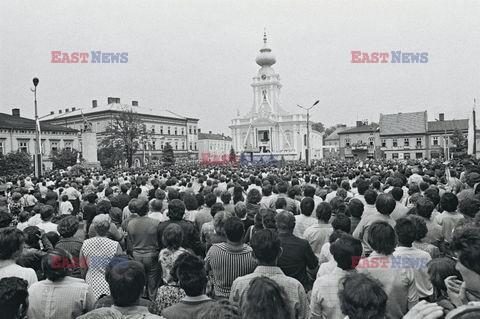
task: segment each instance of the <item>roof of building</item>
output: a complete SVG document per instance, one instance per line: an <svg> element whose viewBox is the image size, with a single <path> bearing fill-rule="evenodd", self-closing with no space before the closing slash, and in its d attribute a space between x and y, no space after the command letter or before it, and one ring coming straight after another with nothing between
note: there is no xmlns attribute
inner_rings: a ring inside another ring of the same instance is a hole
<svg viewBox="0 0 480 319"><path fill-rule="evenodd" d="M467 119L460 119L458 120L453 120L433 121L429 121L428 124L428 131L431 132L442 132L446 130L449 131L453 131L456 129L464 130L468 130L468 124L469 120Z"/></svg>
<svg viewBox="0 0 480 319"><path fill-rule="evenodd" d="M339 135L339 133L352 128L353 127L349 127L345 126L343 127L337 127L334 132L333 132L324 139L324 141L328 141L337 140L339 139L338 133Z"/></svg>
<svg viewBox="0 0 480 319"><path fill-rule="evenodd" d="M116 112L129 111L131 110L139 114L146 115L155 116L178 119L185 119L189 118L172 111L165 109L161 109L144 107L118 103L112 103L104 105L100 105L96 107L77 108L74 111L51 114L42 117L41 120L44 121L68 118L75 116L87 115L92 114L103 112Z"/></svg>
<svg viewBox="0 0 480 319"><path fill-rule="evenodd" d="M3 113L0 113L0 128L5 129L28 130L35 130L36 126L35 120ZM54 125L40 122L40 130L43 131L68 132L78 132L78 130L58 125Z"/></svg>
<svg viewBox="0 0 480 319"><path fill-rule="evenodd" d="M368 125L364 125L358 126L339 132L338 134L345 134L364 133L369 133L378 132L379 130L379 126L376 124L372 124Z"/></svg>
<svg viewBox="0 0 480 319"><path fill-rule="evenodd" d="M421 112L402 113L392 114L380 114L380 135L394 135L417 134L422 134L426 133L427 125L427 111Z"/></svg>
<svg viewBox="0 0 480 319"><path fill-rule="evenodd" d="M210 133L205 133L199 132L198 135L198 140L204 140L208 139L215 140L219 140L232 141L232 139L231 137L220 134Z"/></svg>

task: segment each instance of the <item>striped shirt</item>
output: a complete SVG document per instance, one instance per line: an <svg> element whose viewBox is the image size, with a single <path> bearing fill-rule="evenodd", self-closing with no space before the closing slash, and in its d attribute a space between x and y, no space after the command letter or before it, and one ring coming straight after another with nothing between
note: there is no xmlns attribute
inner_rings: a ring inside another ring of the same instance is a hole
<svg viewBox="0 0 480 319"><path fill-rule="evenodd" d="M237 278L251 273L255 270L256 262L252 255L252 248L244 243L240 246L234 246L228 243L220 243L212 245L208 252L205 259L207 271L211 271L213 278L213 282L215 294L218 297L228 298L230 293L231 288L233 281Z"/></svg>

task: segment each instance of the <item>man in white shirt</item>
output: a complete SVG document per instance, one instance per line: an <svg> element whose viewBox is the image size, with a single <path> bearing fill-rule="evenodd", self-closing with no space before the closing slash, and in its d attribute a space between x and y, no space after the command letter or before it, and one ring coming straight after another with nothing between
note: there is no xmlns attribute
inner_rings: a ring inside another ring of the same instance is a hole
<svg viewBox="0 0 480 319"><path fill-rule="evenodd" d="M49 205L45 205L41 207L40 212L40 216L42 221L37 225L38 228L42 230L46 233L50 232L54 232L58 234L57 226L58 225L51 222L52 216L53 218L54 208Z"/></svg>

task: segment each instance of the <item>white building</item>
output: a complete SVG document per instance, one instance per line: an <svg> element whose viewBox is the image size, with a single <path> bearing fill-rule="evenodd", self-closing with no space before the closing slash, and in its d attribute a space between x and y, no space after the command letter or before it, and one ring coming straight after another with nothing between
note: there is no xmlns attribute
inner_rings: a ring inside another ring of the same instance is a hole
<svg viewBox="0 0 480 319"><path fill-rule="evenodd" d="M209 154L211 157L218 156L220 160L223 154L228 156L233 145L232 142L232 138L224 135L225 134L214 134L210 130L209 133L205 133L201 132L198 133L198 141L199 159L202 159L202 154Z"/></svg>
<svg viewBox="0 0 480 319"><path fill-rule="evenodd" d="M20 117L20 109L14 108L12 111L12 115L4 113L0 113L0 154L5 154L19 151L27 153L33 156L35 152L36 137L35 134L36 127L35 120ZM48 171L52 169L52 163L50 157L51 151L59 151L63 148L80 150L79 135L79 131L71 128L56 125L52 125L45 123L40 123L41 138L41 151L42 155L43 169Z"/></svg>
<svg viewBox="0 0 480 319"><path fill-rule="evenodd" d="M76 108L69 108L56 112L52 111L49 115L42 117L41 121L47 123L61 125L83 131L85 119L92 124L92 131L96 133L98 142L100 142L108 125L112 122L115 116L121 112L130 110L138 114L145 126L145 129L150 133L151 139L134 156L134 162L135 166L141 166L144 160L156 161L161 159L164 146L168 143L172 146L176 158L183 157L198 158L198 136L197 132L198 124L198 119L183 116L169 110L145 107L138 105L138 101L134 101L130 104L124 104L120 103L120 98L114 97L108 97L107 104L102 105L98 105L97 100L92 100L92 107Z"/></svg>
<svg viewBox="0 0 480 319"><path fill-rule="evenodd" d="M266 34L264 34L264 45L255 61L260 67L251 85L253 89L253 105L248 113L241 117L239 113L232 121L231 127L234 148L237 153L249 152L256 153L267 153L283 155L285 159L305 159L307 144L307 115L304 113L292 114L284 110L281 104L280 95L281 84L279 75L275 71L272 66L276 63L276 59L267 44ZM322 134L311 129L312 121L310 121L310 146L311 160L323 158L322 139Z"/></svg>

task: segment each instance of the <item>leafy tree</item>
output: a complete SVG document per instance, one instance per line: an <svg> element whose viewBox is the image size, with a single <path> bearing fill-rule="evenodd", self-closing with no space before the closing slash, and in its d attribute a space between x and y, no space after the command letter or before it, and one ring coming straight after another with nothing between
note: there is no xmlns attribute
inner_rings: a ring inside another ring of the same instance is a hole
<svg viewBox="0 0 480 319"><path fill-rule="evenodd" d="M466 152L468 145L467 141L461 130L457 128L453 132L450 138L454 146L452 150L453 150L453 155L456 157L460 157L466 155Z"/></svg>
<svg viewBox="0 0 480 319"><path fill-rule="evenodd" d="M145 147L150 139L151 135L147 130L139 115L131 109L126 109L117 114L106 128L105 135L100 145L103 148L112 149L118 149L122 150L122 159L126 160L130 168L133 164L133 155L139 150L141 146Z"/></svg>
<svg viewBox="0 0 480 319"><path fill-rule="evenodd" d="M16 152L11 152L4 155L0 155L0 175L6 176L6 175L29 174L33 172L32 162L33 162L32 156L27 153L18 151Z"/></svg>
<svg viewBox="0 0 480 319"><path fill-rule="evenodd" d="M325 131L325 127L323 123L319 122L317 123L312 124L311 128L313 128L311 129L317 131L321 133Z"/></svg>
<svg viewBox="0 0 480 319"><path fill-rule="evenodd" d="M112 146L106 146L108 147L103 147L98 149L97 152L97 157L100 163L103 168L112 168L124 162L125 161L125 157L122 149L116 148Z"/></svg>
<svg viewBox="0 0 480 319"><path fill-rule="evenodd" d="M173 149L173 147L167 142L164 147L163 150L163 161L165 165L173 165L175 161Z"/></svg>
<svg viewBox="0 0 480 319"><path fill-rule="evenodd" d="M330 135L335 131L337 127L335 126L332 126L328 127L326 130L325 128L324 138Z"/></svg>
<svg viewBox="0 0 480 319"><path fill-rule="evenodd" d="M50 155L53 165L53 169L64 169L70 166L74 166L77 162L78 155L79 153L77 150L73 149L68 149L64 148L64 149L52 151Z"/></svg>

